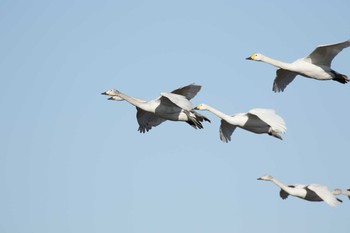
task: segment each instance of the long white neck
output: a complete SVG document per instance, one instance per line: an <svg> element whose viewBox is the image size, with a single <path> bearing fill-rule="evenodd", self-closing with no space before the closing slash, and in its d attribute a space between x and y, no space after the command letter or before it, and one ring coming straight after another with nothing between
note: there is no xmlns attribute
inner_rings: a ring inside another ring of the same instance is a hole
<svg viewBox="0 0 350 233"><path fill-rule="evenodd" d="M305 195L304 193L300 193L300 190L299 190L295 188L289 187L278 180L274 178L273 178L270 180L283 190L291 195L297 196L301 197Z"/></svg>
<svg viewBox="0 0 350 233"><path fill-rule="evenodd" d="M270 64L278 68L287 69L288 71L291 67L291 64L289 63L284 62L270 58L264 55L261 56L262 59L260 60L266 63Z"/></svg>
<svg viewBox="0 0 350 233"><path fill-rule="evenodd" d="M205 109L211 112L220 118L224 120L228 120L230 117L230 116L225 114L218 110L210 106L206 105L206 108Z"/></svg>
<svg viewBox="0 0 350 233"><path fill-rule="evenodd" d="M136 107L140 108L146 111L150 111L151 112L151 110L150 110L148 104L147 106L147 101L146 101L129 96L123 93L119 92L118 96L128 102Z"/></svg>

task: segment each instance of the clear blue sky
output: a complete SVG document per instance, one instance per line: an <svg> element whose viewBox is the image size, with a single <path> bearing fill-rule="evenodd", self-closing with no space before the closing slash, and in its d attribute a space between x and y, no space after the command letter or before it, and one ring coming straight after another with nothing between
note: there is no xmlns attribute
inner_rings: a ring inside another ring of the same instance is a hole
<svg viewBox="0 0 350 233"><path fill-rule="evenodd" d="M243 59L256 52L289 62L309 54L317 45L338 42L350 39L349 1L247 1L243 2L223 1L14 1L2 0L0 6L0 100L1 111L0 132L0 233L120 232L126 233L253 232L285 233L294 232L348 232L350 227L350 201L343 197L344 202L336 210L323 203L312 203L291 197L284 201L278 195L279 189L271 183L255 180L261 175L270 174L286 183L317 183L327 185L331 188L349 188L350 86L331 81L317 81L299 77L282 93L276 94L271 91L276 68L266 64L248 61ZM237 129L230 143L224 145L218 138L219 119L208 112L203 113L213 121L202 130L195 130L183 122L166 122L145 134L138 134L135 108L127 103L107 101L100 93L112 87L141 99L155 99L159 94L194 82L203 86L202 91L192 100L194 104L207 103L229 114L246 111L258 107L273 108L285 119L288 129L283 141L264 135L258 135ZM332 65L335 70L350 75L350 49L346 49L336 57Z"/></svg>

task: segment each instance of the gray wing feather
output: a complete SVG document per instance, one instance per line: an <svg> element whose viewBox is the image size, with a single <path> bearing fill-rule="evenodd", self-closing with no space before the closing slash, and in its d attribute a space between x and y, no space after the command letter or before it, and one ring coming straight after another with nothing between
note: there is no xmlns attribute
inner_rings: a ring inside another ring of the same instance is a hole
<svg viewBox="0 0 350 233"><path fill-rule="evenodd" d="M184 96L189 100L190 100L197 95L196 94L200 91L201 87L200 85L190 84L191 85L184 86L172 91L171 93L180 95Z"/></svg>
<svg viewBox="0 0 350 233"><path fill-rule="evenodd" d="M346 48L350 46L350 39L346 41L334 44L327 45L323 45L318 47L311 53L306 57L304 59L305 61L318 65L322 65L330 67L331 63L335 56L345 48Z"/></svg>
<svg viewBox="0 0 350 233"><path fill-rule="evenodd" d="M255 120L258 120L264 122L270 126L271 126L274 131L281 133L285 133L285 132L287 128L284 120L281 116L277 115L273 109L267 109L258 108L249 110L248 115L251 119L251 117L255 117Z"/></svg>
<svg viewBox="0 0 350 233"><path fill-rule="evenodd" d="M219 129L220 135L220 139L221 141L226 143L230 141L231 141L231 136L234 131L236 128L236 126L230 124L224 120L221 120L220 131Z"/></svg>
<svg viewBox="0 0 350 233"><path fill-rule="evenodd" d="M159 125L163 122L167 120L164 119L159 117L153 113L149 112L147 112L137 107L136 106L137 110L137 115L136 115L139 126L138 130L140 133L144 133L149 131L152 127L155 127Z"/></svg>
<svg viewBox="0 0 350 233"><path fill-rule="evenodd" d="M283 92L287 85L293 81L297 74L297 73L290 71L282 69L278 69L276 72L276 77L273 84L273 91L276 92Z"/></svg>
<svg viewBox="0 0 350 233"><path fill-rule="evenodd" d="M170 93L161 93L161 99L166 98L169 100L174 104L181 108L189 111L192 110L193 107L191 102L184 96L178 94Z"/></svg>

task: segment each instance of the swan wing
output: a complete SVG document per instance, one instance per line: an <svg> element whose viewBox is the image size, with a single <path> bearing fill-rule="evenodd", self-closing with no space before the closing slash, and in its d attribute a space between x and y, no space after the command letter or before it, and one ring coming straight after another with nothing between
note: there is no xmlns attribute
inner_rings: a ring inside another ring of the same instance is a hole
<svg viewBox="0 0 350 233"><path fill-rule="evenodd" d="M316 65L321 65L330 67L331 63L335 56L345 48L349 47L350 45L350 40L348 40L343 42L332 44L326 45L322 45L318 47L311 53L306 57L305 56L304 61L306 61Z"/></svg>
<svg viewBox="0 0 350 233"><path fill-rule="evenodd" d="M200 91L201 87L200 85L190 84L191 85L184 86L172 91L171 93L180 95L184 96L189 100L190 100Z"/></svg>
<svg viewBox="0 0 350 233"><path fill-rule="evenodd" d="M226 143L230 141L231 141L231 136L234 131L236 128L236 126L230 124L224 120L221 120L220 130L220 140Z"/></svg>
<svg viewBox="0 0 350 233"><path fill-rule="evenodd" d="M152 127L155 127L159 125L163 122L166 121L165 119L161 118L155 114L150 112L145 111L137 107L136 106L137 110L137 115L136 115L139 126L138 130L140 133L144 133L149 131Z"/></svg>
<svg viewBox="0 0 350 233"><path fill-rule="evenodd" d="M285 132L287 128L285 122L281 116L277 115L273 109L267 109L258 108L254 109L251 109L248 113L256 116L261 120L272 127L273 130L279 133L285 133Z"/></svg>
<svg viewBox="0 0 350 233"><path fill-rule="evenodd" d="M283 92L287 85L293 81L297 74L297 73L290 71L282 69L278 69L276 72L276 77L273 83L273 91L276 92Z"/></svg>
<svg viewBox="0 0 350 233"><path fill-rule="evenodd" d="M288 198L289 195L290 194L282 189L280 191L280 197L284 200Z"/></svg>
<svg viewBox="0 0 350 233"><path fill-rule="evenodd" d="M329 190L326 186L325 186L314 184L306 186L311 190L314 191L321 199L329 205L333 207L336 207L337 203L337 199L336 198Z"/></svg>
<svg viewBox="0 0 350 233"><path fill-rule="evenodd" d="M177 94L171 93L161 93L161 97L160 98L161 102L163 102L165 98L169 100L174 104L179 107L185 110L189 110L188 111L192 110L193 107L192 104L185 96Z"/></svg>
<svg viewBox="0 0 350 233"><path fill-rule="evenodd" d="M281 188L280 190L280 194L279 192L281 198L284 200L287 199L290 194ZM295 187L294 185L288 185L288 187L292 188L296 188Z"/></svg>

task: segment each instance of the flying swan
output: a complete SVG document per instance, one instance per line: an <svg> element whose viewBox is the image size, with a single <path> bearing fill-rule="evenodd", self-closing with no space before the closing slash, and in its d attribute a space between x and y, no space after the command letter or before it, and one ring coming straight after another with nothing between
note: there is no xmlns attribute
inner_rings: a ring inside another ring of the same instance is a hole
<svg viewBox="0 0 350 233"><path fill-rule="evenodd" d="M231 136L234 131L237 127L247 130L254 133L261 134L265 133L275 137L282 140L282 138L278 133L285 133L286 129L286 126L283 118L276 114L274 110L270 109L266 109L260 108L253 109L246 113L238 113L234 115L230 116L225 114L214 108L208 105L204 104L199 104L194 110L207 110L211 112L220 118L221 118L220 135L220 140L226 143L231 140Z"/></svg>
<svg viewBox="0 0 350 233"><path fill-rule="evenodd" d="M176 121L184 121L186 122L196 129L199 128L199 129L203 128L201 122L206 121L210 122L210 120L204 116L194 111L190 101L200 90L202 86L191 84L174 90L170 93L161 93L161 96L153 100L147 101L132 97L120 92L120 91L113 89L108 90L100 94L112 96L108 99L120 101L124 100L135 106L137 110L137 115L136 115L139 126L138 130L141 134L147 132L153 127L155 127L167 120Z"/></svg>
<svg viewBox="0 0 350 233"><path fill-rule="evenodd" d="M318 47L311 53L307 56L303 58L297 60L291 63L288 63L273 59L258 53L255 54L245 59L250 60L261 61L272 65L278 68L276 72L276 77L273 84L273 92L283 92L287 85L292 82L297 75L300 75L309 78L320 80L332 80L337 81L344 84L349 82L349 78L345 75L337 72L331 69L331 63L335 56L345 48L350 47L350 40L342 42L328 45L322 45Z"/></svg>
<svg viewBox="0 0 350 233"><path fill-rule="evenodd" d="M343 201L335 197L335 195L347 195L347 190L336 189L331 191L325 186L316 184L304 185L285 185L278 180L273 177L269 175L265 175L257 179L260 180L271 181L281 188L280 193L280 198L285 199L290 195L309 201L317 202L324 201L329 205L333 207L337 207L337 202L341 202Z"/></svg>

